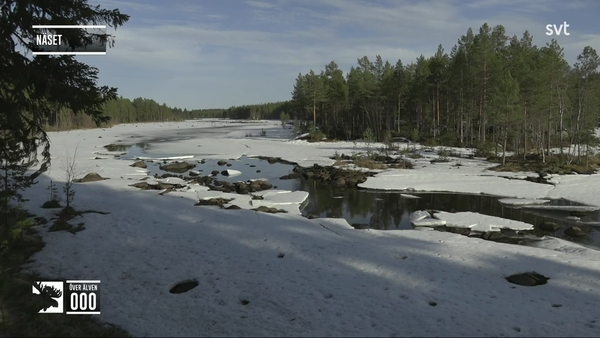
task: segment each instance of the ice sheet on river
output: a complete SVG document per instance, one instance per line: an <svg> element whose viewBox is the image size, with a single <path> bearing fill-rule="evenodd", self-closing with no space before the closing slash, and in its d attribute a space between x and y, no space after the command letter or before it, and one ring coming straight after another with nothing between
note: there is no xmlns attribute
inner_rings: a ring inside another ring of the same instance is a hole
<svg viewBox="0 0 600 338"><path fill-rule="evenodd" d="M156 157L136 156L135 158L136 160L157 161L172 161L179 160L192 159L196 156L192 155L183 155L185 156L181 156L161 157Z"/></svg>
<svg viewBox="0 0 600 338"><path fill-rule="evenodd" d="M505 198L499 200L499 203L507 205L521 206L526 205L538 205L545 204L550 202L550 200L544 199L535 199L515 198Z"/></svg>
<svg viewBox="0 0 600 338"><path fill-rule="evenodd" d="M415 227L432 227L443 226L447 224L448 223L444 220L435 218L426 218L411 222Z"/></svg>
<svg viewBox="0 0 600 338"><path fill-rule="evenodd" d="M254 199L250 202L253 207L263 206L272 207L286 205L297 205L302 204L308 197L310 193L303 191L292 191L278 190L274 190L265 193L261 195L260 193L256 193L256 195L260 195L264 198L256 200Z"/></svg>
<svg viewBox="0 0 600 338"><path fill-rule="evenodd" d="M400 194L401 199L402 198L411 199L420 199L421 197L409 194Z"/></svg>
<svg viewBox="0 0 600 338"><path fill-rule="evenodd" d="M594 206L573 206L545 205L524 205L523 208L532 209L544 210L561 211L570 211L591 212L599 210L600 210L600 207Z"/></svg>
<svg viewBox="0 0 600 338"><path fill-rule="evenodd" d="M431 214L427 211L423 210L417 210L410 214L410 221L413 226L418 227L433 227L446 225L446 221L439 219L433 218Z"/></svg>
<svg viewBox="0 0 600 338"><path fill-rule="evenodd" d="M469 228L473 231L487 232L490 231L499 231L500 229L523 230L532 230L534 226L528 223L512 220L491 216L473 212L460 212L456 213L442 212L437 212L432 217L446 221L448 227Z"/></svg>
<svg viewBox="0 0 600 338"><path fill-rule="evenodd" d="M238 170L228 169L223 171L222 174L229 177L234 177L238 176L242 174L242 172Z"/></svg>
<svg viewBox="0 0 600 338"><path fill-rule="evenodd" d="M411 223L425 219L431 217L430 213L424 210L417 210L410 214L410 219Z"/></svg>

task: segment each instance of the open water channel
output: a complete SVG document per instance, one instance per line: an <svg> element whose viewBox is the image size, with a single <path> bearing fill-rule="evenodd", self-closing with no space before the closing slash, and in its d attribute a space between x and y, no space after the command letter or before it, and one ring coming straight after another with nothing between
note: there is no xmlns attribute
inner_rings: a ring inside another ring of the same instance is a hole
<svg viewBox="0 0 600 338"><path fill-rule="evenodd" d="M495 196L447 193L433 193L377 191L353 188L338 188L314 180L300 179L283 180L279 178L292 172L293 165L274 163L254 158L243 157L235 160L228 160L227 166L219 166L216 160L206 160L201 163L199 159L193 159L198 164L192 170L198 171L203 175L208 175L214 170L231 169L241 171L241 175L233 177L218 175L219 180L234 182L252 179L268 179L277 189L306 191L310 194L307 201L303 206L302 212L305 216L343 218L355 227L388 230L413 229L408 215L417 210L438 210L450 212L464 212L468 211L520 221L532 224L537 228L529 233L537 236L550 235L579 243L591 248L600 249L600 228L596 226L582 225L577 222L600 222L600 212L596 211L575 215L566 211L534 210L505 205L499 202L502 197ZM138 143L133 145L125 145L116 150L127 152L120 158L132 160L138 157L154 157L144 152L150 145L146 143ZM586 236L568 237L562 230L571 226L578 226L590 230ZM544 232L537 227L544 222L555 222L563 228L553 233ZM148 162L148 169L151 175L167 173L159 169L159 163ZM583 205L567 200L552 200L548 205ZM420 198L406 198L400 193L406 193ZM162 156L179 156L175 154Z"/></svg>

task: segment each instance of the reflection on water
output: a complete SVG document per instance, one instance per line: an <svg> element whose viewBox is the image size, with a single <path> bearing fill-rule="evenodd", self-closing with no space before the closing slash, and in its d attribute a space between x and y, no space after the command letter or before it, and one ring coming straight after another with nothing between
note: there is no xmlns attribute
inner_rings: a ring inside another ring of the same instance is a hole
<svg viewBox="0 0 600 338"><path fill-rule="evenodd" d="M194 170L200 171L202 175L208 175L214 170L222 171L230 168L242 172L239 176L229 177L219 174L217 179L233 182L255 179L266 179L279 189L288 190L302 190L310 193L306 206L302 211L305 216L312 215L320 217L344 218L351 224L366 228L386 230L405 229L413 229L409 220L410 213L416 210L431 209L453 212L462 212L469 211L526 222L536 226L545 221L552 221L566 228L577 224L566 218L570 214L563 212L512 208L497 202L501 198L483 195L440 193L409 193L422 198L416 199L402 198L399 192L385 192L333 187L316 181L303 179L283 180L278 178L292 172L293 166L280 163L271 164L266 161L253 158L242 157L237 160L228 160L229 166L219 166L216 160L207 160L202 163L198 160ZM554 236L588 245L600 249L600 233L596 227L589 235L582 238L568 238L560 229ZM123 151L128 149L128 154L121 158L131 159L137 156L150 156L143 151L149 148L148 143L139 143L135 145L124 146ZM148 162L148 169L151 175L166 173L159 169L159 163ZM600 211L587 214L582 220L600 222ZM564 200L553 200L549 205L582 205ZM539 235L548 234L534 229L533 233ZM164 154L160 156L178 156L178 154L168 155Z"/></svg>
<svg viewBox="0 0 600 338"><path fill-rule="evenodd" d="M119 145L114 145L113 149L115 149L115 151L127 151L128 153L123 158L129 159L138 157L149 156L144 151L150 148L150 144L146 143L137 143L134 145L125 145L117 144Z"/></svg>
<svg viewBox="0 0 600 338"><path fill-rule="evenodd" d="M484 195L457 194L445 193L409 193L422 198L416 199L402 198L398 192L377 192L357 189L337 188L320 184L312 180L296 181L297 189L308 191L310 194L308 206L301 212L306 215L313 215L321 217L345 218L350 224L364 228L387 230L404 229L412 229L409 217L410 213L417 210L430 209L452 212L464 212L469 211L526 222L536 226L545 221L555 222L565 228L576 225L575 220L568 220L569 212L527 210L508 207L498 202L500 198ZM600 249L600 233L595 229L588 236L581 238L567 238L560 229L554 236L595 247ZM600 222L600 212L588 213L582 220ZM549 205L582 205L570 201L562 200L553 200ZM533 233L540 236L547 234L535 229Z"/></svg>

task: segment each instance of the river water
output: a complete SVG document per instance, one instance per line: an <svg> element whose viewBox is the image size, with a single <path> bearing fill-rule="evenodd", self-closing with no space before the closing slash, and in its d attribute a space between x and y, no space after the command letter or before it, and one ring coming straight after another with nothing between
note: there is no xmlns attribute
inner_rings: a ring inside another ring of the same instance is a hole
<svg viewBox="0 0 600 338"><path fill-rule="evenodd" d="M429 193L405 192L420 198L404 198L400 192L376 191L353 188L338 188L313 180L300 179L282 180L278 177L291 173L294 166L278 163L272 164L265 160L243 157L236 160L228 160L228 165L218 165L216 160L197 161L195 170L200 171L202 175L208 175L214 170L222 171L226 169L240 170L241 175L233 177L218 175L218 179L233 182L254 179L267 179L277 188L287 190L302 190L310 193L302 211L305 216L343 218L355 227L385 230L413 229L408 216L415 210L431 209L452 212L464 212L468 211L520 221L532 224L537 227L531 233L538 236L550 235L579 243L591 248L600 249L600 229L592 227L590 232L587 236L575 238L568 237L560 230L552 234L536 229L543 222L548 221L554 222L565 228L578 225L575 218L567 212L532 210L506 206L499 202L500 197L493 196L449 193ZM120 158L131 160L137 157L151 157L144 152L151 146L147 143L124 146L117 150L128 152ZM600 222L600 211L586 213L580 220ZM159 163L147 163L151 175L166 173L159 169ZM565 200L552 200L548 205L583 205Z"/></svg>

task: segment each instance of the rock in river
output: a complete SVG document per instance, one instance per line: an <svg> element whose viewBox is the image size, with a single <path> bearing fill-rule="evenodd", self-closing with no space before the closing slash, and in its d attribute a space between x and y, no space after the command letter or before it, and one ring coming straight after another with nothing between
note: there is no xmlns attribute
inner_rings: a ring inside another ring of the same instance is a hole
<svg viewBox="0 0 600 338"><path fill-rule="evenodd" d="M190 163L184 162L176 162L174 163L166 164L160 166L160 169L165 171L179 173L183 173L195 167L195 165Z"/></svg>
<svg viewBox="0 0 600 338"><path fill-rule="evenodd" d="M540 224L539 224L538 228L541 230L548 232L554 232L560 229L561 227L561 226L554 222L545 221Z"/></svg>
<svg viewBox="0 0 600 338"><path fill-rule="evenodd" d="M565 235L572 237L582 237L587 235L587 233L579 227L575 226L571 227L570 227L564 230Z"/></svg>
<svg viewBox="0 0 600 338"><path fill-rule="evenodd" d="M132 167L143 168L147 168L147 163L146 165L145 161L141 160L139 161L138 161L130 165Z"/></svg>

